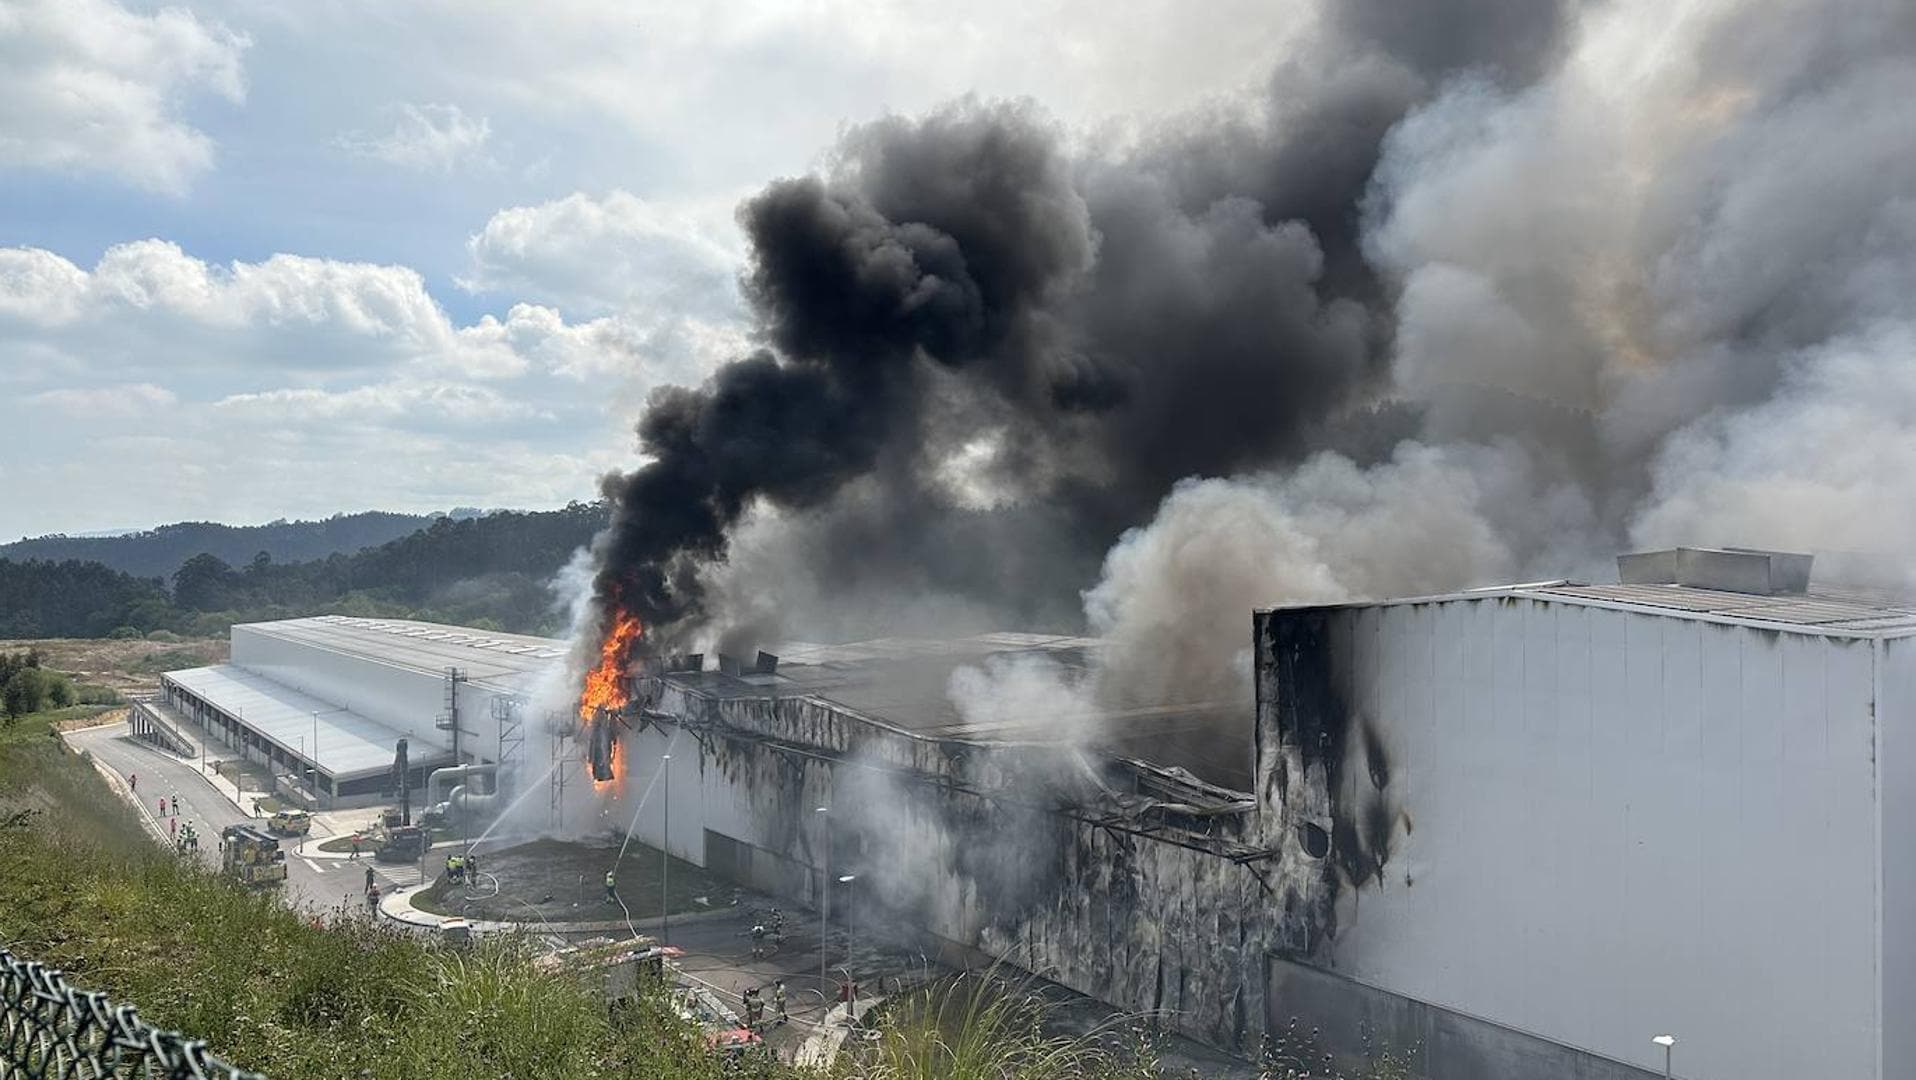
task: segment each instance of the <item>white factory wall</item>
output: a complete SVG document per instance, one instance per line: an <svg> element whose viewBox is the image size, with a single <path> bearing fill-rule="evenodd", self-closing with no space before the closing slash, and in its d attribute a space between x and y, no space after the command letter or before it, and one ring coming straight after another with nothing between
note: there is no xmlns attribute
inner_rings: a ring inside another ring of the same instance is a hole
<svg viewBox="0 0 1916 1080"><path fill-rule="evenodd" d="M1896 1035L1897 1068L1879 1073L1881 1031L1877 995L1877 820L1871 641L1807 636L1593 607L1499 598L1347 609L1333 622L1333 654L1353 665L1349 759L1362 763L1361 724L1378 731L1390 766L1384 794L1395 815L1383 880L1339 899L1335 967L1360 981L1643 1066L1662 1066L1652 1034L1676 1032L1680 1076L1794 1080L1804 1077L1911 1078L1910 1034ZM1889 820L1909 822L1916 791L1911 705L1916 702L1916 645L1900 645L1891 729L1906 741ZM1884 976L1893 1016L1907 1017L1916 995L1907 916L1890 934L1896 951ZM1907 912L1916 914L1916 854L1900 837L1886 871ZM1346 806L1368 797L1373 774L1361 766L1344 769Z"/></svg>
<svg viewBox="0 0 1916 1080"><path fill-rule="evenodd" d="M1877 754L1882 796L1879 820L1882 858L1882 893L1878 911L1882 936L1882 992L1878 1020L1883 1029L1883 1067L1878 1075L1888 1080L1916 1076L1916 1025L1908 1022L1916 1013L1916 637L1884 641L1880 647L1881 716Z"/></svg>
<svg viewBox="0 0 1916 1080"><path fill-rule="evenodd" d="M444 710L444 677L359 656L293 641L237 625L231 631L231 662L293 688L372 719L405 736L414 747L450 750L450 732L436 729L435 720ZM464 735L462 751L492 760L498 756L498 727L491 714L492 690L468 683L460 685L458 697Z"/></svg>

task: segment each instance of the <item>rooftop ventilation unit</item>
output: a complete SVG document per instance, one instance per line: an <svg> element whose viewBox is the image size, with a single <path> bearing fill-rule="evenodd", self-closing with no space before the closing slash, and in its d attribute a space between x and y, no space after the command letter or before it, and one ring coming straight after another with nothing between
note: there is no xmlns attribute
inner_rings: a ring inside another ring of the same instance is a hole
<svg viewBox="0 0 1916 1080"><path fill-rule="evenodd" d="M721 652L718 656L718 664L720 673L735 677L744 674L743 666L739 658Z"/></svg>
<svg viewBox="0 0 1916 1080"><path fill-rule="evenodd" d="M756 655L755 673L765 675L775 674L779 659L777 655L760 650Z"/></svg>
<svg viewBox="0 0 1916 1080"><path fill-rule="evenodd" d="M1670 584L1702 589L1758 595L1803 594L1808 588L1813 555L1740 548L1683 548L1619 555L1617 561L1621 584Z"/></svg>

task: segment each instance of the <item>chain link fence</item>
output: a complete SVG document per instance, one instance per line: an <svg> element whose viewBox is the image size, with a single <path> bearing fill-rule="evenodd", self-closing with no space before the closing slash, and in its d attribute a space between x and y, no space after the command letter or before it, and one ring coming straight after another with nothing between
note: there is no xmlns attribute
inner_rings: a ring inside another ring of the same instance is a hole
<svg viewBox="0 0 1916 1080"><path fill-rule="evenodd" d="M258 1074L241 1071L213 1057L202 1042L141 1022L133 1006L112 1004L104 994L82 991L69 985L60 971L18 958L0 947L0 1080L135 1078L158 1080L265 1080Z"/></svg>

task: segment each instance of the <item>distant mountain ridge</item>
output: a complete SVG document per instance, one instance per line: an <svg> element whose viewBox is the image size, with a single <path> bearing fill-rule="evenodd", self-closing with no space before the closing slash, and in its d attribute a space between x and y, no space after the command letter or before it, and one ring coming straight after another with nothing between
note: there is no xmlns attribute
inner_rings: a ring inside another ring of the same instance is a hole
<svg viewBox="0 0 1916 1080"><path fill-rule="evenodd" d="M555 574L609 522L607 503L574 503L553 511L499 511L461 518L443 515L420 518L430 524L378 545L304 560L247 557L228 562L215 553L196 551L162 582L159 574L136 576L94 560L33 558L17 561L0 555L0 639L58 637L142 637L161 631L199 637L223 635L231 624L327 613L386 618L412 618L486 629L541 634L560 633L568 618L551 587ZM241 549L258 553L262 526L240 531L249 538Z"/></svg>
<svg viewBox="0 0 1916 1080"><path fill-rule="evenodd" d="M425 529L444 516L459 519L481 516L488 512L462 506L446 514L409 514L375 511L336 515L316 521L277 521L255 526L235 526L209 522L183 522L111 536L47 535L0 545L0 559L61 561L70 559L96 562L139 578L169 578L189 558L207 552L229 564L244 565L264 550L274 562L301 562L378 546Z"/></svg>

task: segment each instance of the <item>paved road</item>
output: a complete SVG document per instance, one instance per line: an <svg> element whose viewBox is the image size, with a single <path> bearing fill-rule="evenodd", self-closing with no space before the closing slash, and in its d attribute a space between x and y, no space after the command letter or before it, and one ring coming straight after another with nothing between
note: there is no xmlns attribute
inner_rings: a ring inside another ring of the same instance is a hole
<svg viewBox="0 0 1916 1080"><path fill-rule="evenodd" d="M166 834L171 826L171 798L178 796L181 824L191 822L201 838L201 856L210 867L218 864L217 842L221 828L234 823L259 822L238 808L200 773L198 763L184 760L131 737L124 722L66 733L67 741L128 781L137 773L136 808ZM288 842L287 900L300 907L319 910L362 902L365 866L373 866L382 889L418 882L418 872L410 865L396 867L373 863L369 858L357 860L307 858L294 853ZM169 800L167 816L159 816L157 800L164 795Z"/></svg>

